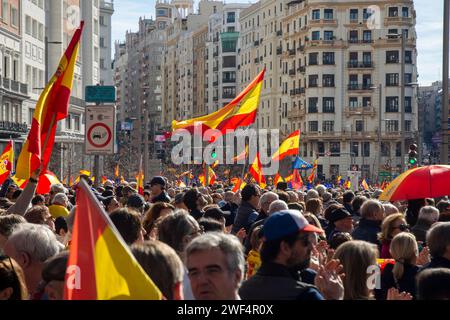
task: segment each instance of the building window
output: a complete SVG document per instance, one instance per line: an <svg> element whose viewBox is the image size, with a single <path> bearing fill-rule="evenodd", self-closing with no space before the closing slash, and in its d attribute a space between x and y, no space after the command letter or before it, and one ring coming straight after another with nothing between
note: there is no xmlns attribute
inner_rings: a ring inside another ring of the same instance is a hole
<svg viewBox="0 0 450 320"><path fill-rule="evenodd" d="M11 6L11 25L15 27L18 27L18 22L19 18L18 13L18 9L15 7Z"/></svg>
<svg viewBox="0 0 450 320"><path fill-rule="evenodd" d="M356 30L350 30L349 33L349 42L352 43L358 43L358 31Z"/></svg>
<svg viewBox="0 0 450 320"><path fill-rule="evenodd" d="M389 132L398 132L399 130L398 121L396 120L386 120L386 131Z"/></svg>
<svg viewBox="0 0 450 320"><path fill-rule="evenodd" d="M398 63L399 61L399 51L397 50L395 51L386 51L386 63Z"/></svg>
<svg viewBox="0 0 450 320"><path fill-rule="evenodd" d="M366 31L363 31L363 42L370 43L372 40L372 31L368 30L364 30Z"/></svg>
<svg viewBox="0 0 450 320"><path fill-rule="evenodd" d="M65 126L66 130L72 130L72 116L73 115L69 114L68 115L65 122Z"/></svg>
<svg viewBox="0 0 450 320"><path fill-rule="evenodd" d="M388 12L388 16L391 17L398 17L398 7L389 7Z"/></svg>
<svg viewBox="0 0 450 320"><path fill-rule="evenodd" d="M350 21L353 22L357 22L358 20L358 9L350 9Z"/></svg>
<svg viewBox="0 0 450 320"><path fill-rule="evenodd" d="M309 121L308 124L308 128L309 130L307 131L312 132L317 132L318 130L318 121Z"/></svg>
<svg viewBox="0 0 450 320"><path fill-rule="evenodd" d="M411 132L411 128L412 122L411 120L405 120L405 124L404 122L405 128L405 132Z"/></svg>
<svg viewBox="0 0 450 320"><path fill-rule="evenodd" d="M363 107L371 107L371 97L363 97L362 99Z"/></svg>
<svg viewBox="0 0 450 320"><path fill-rule="evenodd" d="M27 15L25 19L25 31L27 35L31 35L32 33L32 21L31 17Z"/></svg>
<svg viewBox="0 0 450 320"><path fill-rule="evenodd" d="M334 52L324 52L323 55L323 64L326 65L334 65L335 63L335 56Z"/></svg>
<svg viewBox="0 0 450 320"><path fill-rule="evenodd" d="M401 152L401 142L397 142L396 145L396 157L400 157L402 155Z"/></svg>
<svg viewBox="0 0 450 320"><path fill-rule="evenodd" d="M363 132L364 130L364 121L362 120L356 120L355 123L355 131L358 132Z"/></svg>
<svg viewBox="0 0 450 320"><path fill-rule="evenodd" d="M362 156L365 157L370 157L370 142L362 142Z"/></svg>
<svg viewBox="0 0 450 320"><path fill-rule="evenodd" d="M365 21L369 19L372 13L370 9L366 8L364 8L363 11L363 20Z"/></svg>
<svg viewBox="0 0 450 320"><path fill-rule="evenodd" d="M333 9L324 9L324 19L327 20L333 20L334 16L333 18Z"/></svg>
<svg viewBox="0 0 450 320"><path fill-rule="evenodd" d="M340 142L330 142L330 152L332 157L336 157L340 156Z"/></svg>
<svg viewBox="0 0 450 320"><path fill-rule="evenodd" d="M412 113L412 98L410 97L405 97L405 113Z"/></svg>
<svg viewBox="0 0 450 320"><path fill-rule="evenodd" d="M318 9L314 9L316 10L312 10L312 20L320 20L320 10Z"/></svg>
<svg viewBox="0 0 450 320"><path fill-rule="evenodd" d="M397 73L387 73L386 76L386 86L398 86L399 84L399 74Z"/></svg>
<svg viewBox="0 0 450 320"><path fill-rule="evenodd" d="M404 84L407 85L412 83L412 74L410 73L405 73Z"/></svg>
<svg viewBox="0 0 450 320"><path fill-rule="evenodd" d="M390 157L390 143L388 142L381 142L381 156L384 157Z"/></svg>
<svg viewBox="0 0 450 320"><path fill-rule="evenodd" d="M323 87L333 87L335 86L334 79L334 74L324 74L322 77L323 83Z"/></svg>
<svg viewBox="0 0 450 320"><path fill-rule="evenodd" d="M335 179L336 179L336 178L339 174L339 165L330 165L330 176Z"/></svg>
<svg viewBox="0 0 450 320"><path fill-rule="evenodd" d="M28 108L28 124L31 125L33 120L34 116L35 109L34 108L30 108L29 110Z"/></svg>
<svg viewBox="0 0 450 320"><path fill-rule="evenodd" d="M320 40L320 31L313 31L312 34L312 40Z"/></svg>
<svg viewBox="0 0 450 320"><path fill-rule="evenodd" d="M74 121L74 130L79 132L81 130L80 121L80 115L73 115Z"/></svg>
<svg viewBox="0 0 450 320"><path fill-rule="evenodd" d="M333 31L324 31L324 40L325 40L329 41L334 39Z"/></svg>
<svg viewBox="0 0 450 320"><path fill-rule="evenodd" d="M407 7L402 7L402 17L406 17L405 18L409 17L409 8Z"/></svg>
<svg viewBox="0 0 450 320"><path fill-rule="evenodd" d="M351 109L355 109L358 108L358 98L356 97L349 97L349 106Z"/></svg>
<svg viewBox="0 0 450 320"><path fill-rule="evenodd" d="M318 63L318 53L309 53L309 65L317 65Z"/></svg>
<svg viewBox="0 0 450 320"><path fill-rule="evenodd" d="M105 48L105 41L104 37L100 37L100 46L101 48Z"/></svg>
<svg viewBox="0 0 450 320"><path fill-rule="evenodd" d="M227 15L227 23L235 23L235 12L228 12Z"/></svg>
<svg viewBox="0 0 450 320"><path fill-rule="evenodd" d="M398 110L399 100L397 96L393 97L386 97L386 112L398 112Z"/></svg>
<svg viewBox="0 0 450 320"><path fill-rule="evenodd" d="M100 16L99 21L100 25L102 26L106 26L104 16Z"/></svg>
<svg viewBox="0 0 450 320"><path fill-rule="evenodd" d="M323 113L334 113L335 111L335 107L334 98L332 97L324 97L322 103L323 103L322 110Z"/></svg>
<svg viewBox="0 0 450 320"><path fill-rule="evenodd" d="M308 109L308 113L317 113L318 111L318 98L316 97L314 98L309 98Z"/></svg>
<svg viewBox="0 0 450 320"><path fill-rule="evenodd" d="M322 126L322 131L325 132L334 132L334 121L323 121Z"/></svg>
<svg viewBox="0 0 450 320"><path fill-rule="evenodd" d="M405 53L405 63L410 64L412 63L412 51L408 50L406 50Z"/></svg>
<svg viewBox="0 0 450 320"><path fill-rule="evenodd" d="M309 75L309 81L308 86L311 87L318 87L318 75Z"/></svg>
<svg viewBox="0 0 450 320"><path fill-rule="evenodd" d="M351 142L351 149L350 153L351 151L351 156L356 157L360 156L359 155L359 143L357 142Z"/></svg>

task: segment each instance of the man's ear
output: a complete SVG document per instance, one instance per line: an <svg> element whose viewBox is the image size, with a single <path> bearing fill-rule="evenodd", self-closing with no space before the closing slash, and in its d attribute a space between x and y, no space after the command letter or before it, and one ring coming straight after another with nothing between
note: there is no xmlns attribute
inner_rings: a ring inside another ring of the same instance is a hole
<svg viewBox="0 0 450 320"><path fill-rule="evenodd" d="M31 259L29 254L25 252L20 252L19 254L19 258L20 262L19 263L22 267L24 269L30 266L31 264Z"/></svg>

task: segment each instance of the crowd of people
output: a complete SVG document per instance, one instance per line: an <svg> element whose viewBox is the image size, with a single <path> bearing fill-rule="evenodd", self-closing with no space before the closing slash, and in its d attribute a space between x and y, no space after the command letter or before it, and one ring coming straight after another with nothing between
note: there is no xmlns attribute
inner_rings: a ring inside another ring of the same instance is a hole
<svg viewBox="0 0 450 320"><path fill-rule="evenodd" d="M87 182L136 259L167 300L372 300L450 299L450 201L446 197L439 199L419 199L385 204L378 200L382 190L353 191L319 185L307 191L290 190L285 182L262 189L252 182L234 193L232 185L217 183L208 187L192 185L181 189L163 177L153 177L140 195L136 182L118 183L108 180L102 186L95 188L88 176L80 176ZM76 209L76 186L52 185L49 194L35 195L39 175L34 174L23 191L8 178L0 189L0 300L63 300L67 262L71 245L71 235Z"/></svg>

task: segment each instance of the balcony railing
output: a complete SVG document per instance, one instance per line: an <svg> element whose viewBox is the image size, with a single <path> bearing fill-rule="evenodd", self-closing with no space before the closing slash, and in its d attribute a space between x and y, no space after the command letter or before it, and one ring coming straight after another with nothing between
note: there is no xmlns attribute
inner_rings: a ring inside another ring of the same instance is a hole
<svg viewBox="0 0 450 320"><path fill-rule="evenodd" d="M255 41L254 42L254 46L259 46L259 41L257 40Z"/></svg>
<svg viewBox="0 0 450 320"><path fill-rule="evenodd" d="M289 52L290 57L291 55L295 55L296 51L295 47L294 49L290 49Z"/></svg>
<svg viewBox="0 0 450 320"><path fill-rule="evenodd" d="M223 99L231 99L235 98L235 94L229 93L223 93L222 96Z"/></svg>
<svg viewBox="0 0 450 320"><path fill-rule="evenodd" d="M223 79L222 82L225 83L234 83L237 81L234 79Z"/></svg>
<svg viewBox="0 0 450 320"><path fill-rule="evenodd" d="M297 95L306 93L305 92L305 88L301 87L300 88L296 88L295 90L295 94Z"/></svg>
<svg viewBox="0 0 450 320"><path fill-rule="evenodd" d="M217 57L218 56L218 52L216 51L214 52L213 53L213 57Z"/></svg>
<svg viewBox="0 0 450 320"><path fill-rule="evenodd" d="M357 115L362 115L375 116L376 114L375 108L373 107L345 107L344 112L344 113L346 116Z"/></svg>
<svg viewBox="0 0 450 320"><path fill-rule="evenodd" d="M289 71L289 75L293 76L294 75L296 74L295 69L290 69Z"/></svg>
<svg viewBox="0 0 450 320"><path fill-rule="evenodd" d="M259 63L259 58L255 58L254 61L255 63Z"/></svg>
<svg viewBox="0 0 450 320"><path fill-rule="evenodd" d="M276 51L277 55L281 55L282 53L282 48L281 47L277 47Z"/></svg>
<svg viewBox="0 0 450 320"><path fill-rule="evenodd" d="M295 94L295 89L291 89L290 92L290 96L294 96Z"/></svg>
<svg viewBox="0 0 450 320"><path fill-rule="evenodd" d="M28 131L28 127L26 123L21 123L6 121L0 121L0 130L8 131L10 132L25 133Z"/></svg>
<svg viewBox="0 0 450 320"><path fill-rule="evenodd" d="M349 61L348 64L348 68L372 68L374 67L374 63L371 61Z"/></svg>
<svg viewBox="0 0 450 320"><path fill-rule="evenodd" d="M304 51L305 47L304 45L300 45L298 48L299 51Z"/></svg>
<svg viewBox="0 0 450 320"><path fill-rule="evenodd" d="M301 66L298 68L301 73L305 73L306 71L306 67L305 66Z"/></svg>
<svg viewBox="0 0 450 320"><path fill-rule="evenodd" d="M213 84L213 86L218 86L218 81L214 81Z"/></svg>
<svg viewBox="0 0 450 320"><path fill-rule="evenodd" d="M213 68L213 72L218 72L218 66L214 66Z"/></svg>
<svg viewBox="0 0 450 320"><path fill-rule="evenodd" d="M353 84L348 84L348 90L354 91L363 90L371 90L372 85L370 84L365 84L355 83Z"/></svg>
<svg viewBox="0 0 450 320"><path fill-rule="evenodd" d="M276 35L278 36L282 36L282 30L277 30Z"/></svg>
<svg viewBox="0 0 450 320"><path fill-rule="evenodd" d="M351 44L367 44L374 43L374 40L370 39L362 39L352 38L348 40L348 43Z"/></svg>

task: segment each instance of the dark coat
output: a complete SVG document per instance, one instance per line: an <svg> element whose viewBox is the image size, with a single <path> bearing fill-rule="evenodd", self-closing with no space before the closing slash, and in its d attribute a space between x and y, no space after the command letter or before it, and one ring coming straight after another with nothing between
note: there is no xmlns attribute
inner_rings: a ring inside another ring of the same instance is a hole
<svg viewBox="0 0 450 320"><path fill-rule="evenodd" d="M153 198L152 198L151 202L153 203L160 202L170 203L171 200L167 193L165 191L161 191L163 192L159 195Z"/></svg>
<svg viewBox="0 0 450 320"><path fill-rule="evenodd" d="M412 227L411 231L415 236L417 241L422 241L424 244L426 241L426 237L427 231L431 228L431 224L427 221L420 219L419 219L416 224Z"/></svg>
<svg viewBox="0 0 450 320"><path fill-rule="evenodd" d="M416 293L416 276L420 268L414 265L405 264L404 269L404 273L401 279L396 283L393 273L394 264L387 264L385 267L381 276L381 290L377 294L377 299L386 300L387 296L387 291L391 288L397 288L400 292L404 291L410 293L414 298Z"/></svg>
<svg viewBox="0 0 450 320"><path fill-rule="evenodd" d="M288 268L282 265L274 263L263 263L262 265L255 275L243 283L239 291L240 297L244 300L322 300L324 299L315 286L304 283L293 277Z"/></svg>
<svg viewBox="0 0 450 320"><path fill-rule="evenodd" d="M245 202L243 201L239 207L238 210L232 229L231 233L234 234L238 233L241 228L244 228L248 234L251 225L258 219L259 214L254 207L249 204L251 203Z"/></svg>
<svg viewBox="0 0 450 320"><path fill-rule="evenodd" d="M369 242L374 244L379 245L378 237L378 233L382 232L381 231L381 221L377 221L369 220L362 218L360 219L358 227L356 227L352 234L353 239L356 240L361 240Z"/></svg>

